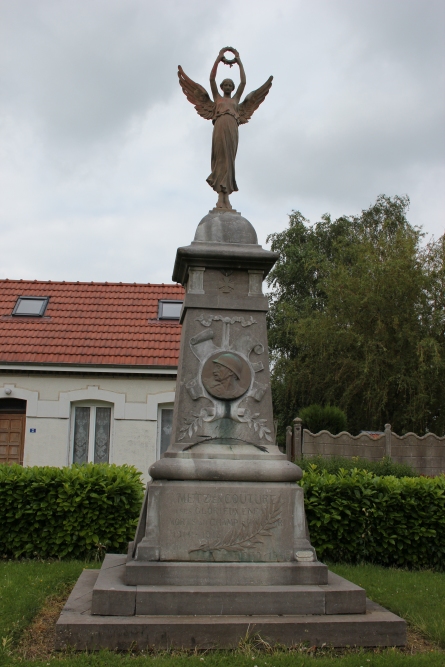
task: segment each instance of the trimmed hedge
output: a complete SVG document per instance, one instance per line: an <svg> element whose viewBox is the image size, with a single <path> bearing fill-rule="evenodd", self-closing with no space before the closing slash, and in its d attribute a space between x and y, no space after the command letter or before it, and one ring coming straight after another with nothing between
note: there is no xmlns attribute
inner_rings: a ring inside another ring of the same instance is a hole
<svg viewBox="0 0 445 667"><path fill-rule="evenodd" d="M445 476L430 478L421 477L413 478L380 477L363 470L341 470L335 475L312 466L304 474L301 484L305 492L305 505L311 539L321 560L355 563L365 561L386 566L425 568L445 571ZM133 539L143 495L143 487L139 473L134 467L89 464L67 468L40 467L28 468L0 465L0 556L19 558L83 558L100 557L106 552L125 552L129 541Z"/></svg>
<svg viewBox="0 0 445 667"><path fill-rule="evenodd" d="M315 467L309 472L305 472L301 484L305 492L305 506L311 539L319 558L335 562L356 563L366 561L385 566L407 567L415 569L430 568L445 572L445 476L430 478L423 477L411 478L379 477L368 472L357 470L348 471L344 470L335 475L324 471L318 471Z"/></svg>
<svg viewBox="0 0 445 667"><path fill-rule="evenodd" d="M18 465L0 465L0 553L3 557L54 558L82 558L100 557L106 552L126 552L128 540L133 539L143 495L143 487L140 477L141 473L132 467L101 464L88 464L69 468L39 467L24 468Z"/></svg>

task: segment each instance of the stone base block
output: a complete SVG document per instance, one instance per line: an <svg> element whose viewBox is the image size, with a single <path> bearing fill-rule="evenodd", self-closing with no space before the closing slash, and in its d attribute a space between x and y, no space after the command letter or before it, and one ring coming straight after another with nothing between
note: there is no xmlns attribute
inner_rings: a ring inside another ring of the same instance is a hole
<svg viewBox="0 0 445 667"><path fill-rule="evenodd" d="M320 585L328 583L328 571L327 566L320 562L298 563L228 563L154 562L132 561L126 564L126 584L132 585L212 586L245 585L251 586L285 585Z"/></svg>
<svg viewBox="0 0 445 667"><path fill-rule="evenodd" d="M325 614L325 593L315 586L271 586L267 587L225 586L216 588L207 586L189 587L159 586L161 587L138 586L136 597L136 615L163 616L215 616L220 615L225 616L256 615L260 609L262 614L266 615L291 614Z"/></svg>
<svg viewBox="0 0 445 667"><path fill-rule="evenodd" d="M91 614L92 591L99 573L93 570L85 570L79 579L63 610L56 627L56 649L70 648L78 650L97 650L103 648L117 650L157 648L166 649L173 647L193 648L235 648L245 636L258 634L269 643L290 646L305 643L317 646L324 644L340 647L345 646L398 646L406 644L406 625L404 620L368 600L365 614L297 615L260 615L244 616L234 615L184 616L180 615L162 616L147 615L131 616L100 616Z"/></svg>
<svg viewBox="0 0 445 667"><path fill-rule="evenodd" d="M237 585L232 581L230 585L175 585L169 585L163 582L158 585L125 585L125 557L120 555L107 555L93 589L92 602L92 614L125 616L138 615L175 616L180 615L193 616L214 615L258 615L260 609L262 615L281 615L355 613L366 613L366 595L363 589L334 574L329 572L326 585L246 585L245 579L242 585ZM225 567L224 563L213 564L213 573ZM309 570L311 564L303 564L303 571Z"/></svg>
<svg viewBox="0 0 445 667"><path fill-rule="evenodd" d="M125 571L124 557L120 555L108 554L105 558L93 588L91 614L131 616L135 614L136 594L137 586L127 586L124 579Z"/></svg>

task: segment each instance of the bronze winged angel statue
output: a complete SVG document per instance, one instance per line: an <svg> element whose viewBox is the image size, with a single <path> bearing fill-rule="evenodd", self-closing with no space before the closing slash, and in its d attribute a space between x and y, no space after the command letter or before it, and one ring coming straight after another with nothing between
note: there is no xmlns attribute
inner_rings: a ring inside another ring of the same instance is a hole
<svg viewBox="0 0 445 667"><path fill-rule="evenodd" d="M210 73L210 83L213 101L203 87L190 79L184 72L181 66L178 67L178 76L181 87L188 100L192 103L200 116L208 120L212 120L213 126L211 162L211 173L207 180L209 184L218 195L217 208L233 210L228 197L231 193L238 190L235 175L235 161L238 144L238 125L247 123L268 94L272 84L272 76L259 88L247 95L242 103L239 103L246 84L245 72L238 51L230 46L221 49ZM215 79L219 62L229 65L238 64L240 71L240 83L235 94L231 97L235 87L234 82L228 78L224 79L220 85L223 94L219 94ZM230 52L235 56L229 61L225 56L225 52Z"/></svg>

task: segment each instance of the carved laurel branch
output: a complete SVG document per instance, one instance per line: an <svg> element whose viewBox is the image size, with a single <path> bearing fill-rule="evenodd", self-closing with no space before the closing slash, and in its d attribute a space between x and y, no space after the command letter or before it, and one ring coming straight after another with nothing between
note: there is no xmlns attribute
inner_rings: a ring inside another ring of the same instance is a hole
<svg viewBox="0 0 445 667"><path fill-rule="evenodd" d="M192 413L192 418L190 419L185 418L184 421L185 425L180 430L181 434L178 438L178 441L182 440L187 434L191 438L194 432L195 434L203 424L203 419L209 416L207 410L203 408L199 414Z"/></svg>
<svg viewBox="0 0 445 667"><path fill-rule="evenodd" d="M269 504L264 508L260 517L249 524L243 524L238 528L233 527L223 538L217 538L213 540L206 540L202 541L200 546L194 549L190 549L188 553L199 551L217 551L222 550L236 552L240 552L254 548L259 544L263 544L263 537L272 535L270 531L275 528L277 523L281 519L282 503L279 498L275 503L271 498Z"/></svg>
<svg viewBox="0 0 445 667"><path fill-rule="evenodd" d="M203 326L208 327L211 325L212 321L221 321L226 324L231 324L240 323L242 327L247 327L257 323L252 317L247 320L240 316L231 318L219 316L210 315L206 320L204 315L200 315L196 320L200 322Z"/></svg>
<svg viewBox="0 0 445 667"><path fill-rule="evenodd" d="M258 433L260 439L264 437L267 441L272 442L272 438L270 434L271 430L265 426L268 420L264 419L260 419L260 413L251 414L249 410L246 409L242 418L241 421L248 424L249 428L253 428L254 431Z"/></svg>

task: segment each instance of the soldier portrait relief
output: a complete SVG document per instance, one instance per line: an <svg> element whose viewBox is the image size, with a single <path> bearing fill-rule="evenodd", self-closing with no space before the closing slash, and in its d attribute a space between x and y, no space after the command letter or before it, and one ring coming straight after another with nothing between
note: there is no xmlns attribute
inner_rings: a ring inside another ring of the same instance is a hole
<svg viewBox="0 0 445 667"><path fill-rule="evenodd" d="M202 373L202 382L207 391L214 397L224 400L233 400L239 397L245 393L249 387L251 382L251 371L246 361L238 354L231 352L222 352L213 355L208 359L204 365Z"/></svg>

